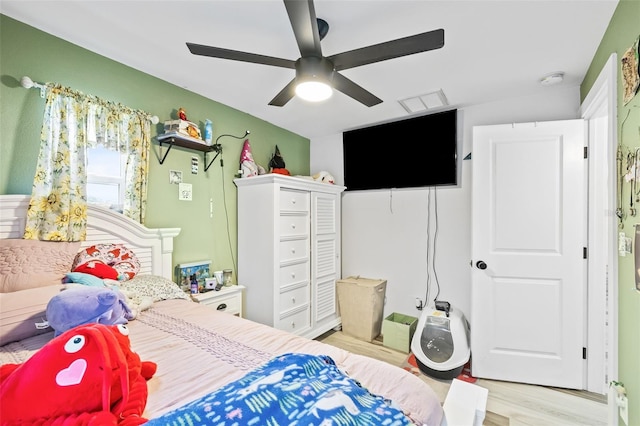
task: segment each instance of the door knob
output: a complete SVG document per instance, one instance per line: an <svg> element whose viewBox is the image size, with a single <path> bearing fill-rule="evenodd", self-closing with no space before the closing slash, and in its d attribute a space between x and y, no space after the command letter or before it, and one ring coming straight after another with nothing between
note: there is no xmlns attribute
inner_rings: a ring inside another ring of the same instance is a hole
<svg viewBox="0 0 640 426"><path fill-rule="evenodd" d="M476 267L479 269L483 270L487 268L487 264L483 261L481 260L477 262L476 263Z"/></svg>

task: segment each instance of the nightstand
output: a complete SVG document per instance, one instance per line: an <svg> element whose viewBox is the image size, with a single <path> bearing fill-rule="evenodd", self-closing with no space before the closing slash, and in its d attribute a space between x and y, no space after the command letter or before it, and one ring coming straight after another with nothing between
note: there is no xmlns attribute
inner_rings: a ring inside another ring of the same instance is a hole
<svg viewBox="0 0 640 426"><path fill-rule="evenodd" d="M212 290L204 293L192 294L191 297L195 301L211 307L211 308L238 316L243 318L243 292L246 287L239 285L231 285L233 286L223 287L218 291Z"/></svg>

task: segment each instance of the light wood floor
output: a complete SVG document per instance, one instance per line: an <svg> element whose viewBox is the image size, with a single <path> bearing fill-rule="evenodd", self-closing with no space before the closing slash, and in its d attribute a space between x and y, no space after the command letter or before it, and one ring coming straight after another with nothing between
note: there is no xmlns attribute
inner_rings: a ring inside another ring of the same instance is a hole
<svg viewBox="0 0 640 426"><path fill-rule="evenodd" d="M587 392L581 392L514 383L480 379L475 384L489 389L486 415L484 426L607 426L607 407L605 397ZM315 339L357 354L365 355L400 367L409 355L384 346L379 339L370 343L353 338L339 331L330 331ZM421 379L425 380L434 390L442 403L448 391L450 381L434 379L422 374Z"/></svg>

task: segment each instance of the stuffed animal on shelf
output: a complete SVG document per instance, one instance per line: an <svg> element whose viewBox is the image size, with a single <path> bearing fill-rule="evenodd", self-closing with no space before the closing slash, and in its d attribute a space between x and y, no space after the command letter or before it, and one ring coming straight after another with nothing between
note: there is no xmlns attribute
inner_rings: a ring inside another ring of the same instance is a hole
<svg viewBox="0 0 640 426"><path fill-rule="evenodd" d="M142 415L146 406L148 394L147 381L156 373L157 363L143 360L130 348L129 329L123 325L88 324L71 329L52 339L23 364L5 364L0 367L0 407L2 425L139 425L148 421Z"/></svg>
<svg viewBox="0 0 640 426"><path fill-rule="evenodd" d="M240 163L240 169L242 178L255 176L259 174L259 170L257 165L253 158L250 143L247 138L244 142L243 147L241 152Z"/></svg>
<svg viewBox="0 0 640 426"><path fill-rule="evenodd" d="M185 108L180 107L178 110L178 115L179 119L186 121L189 121L187 120L186 111L183 109Z"/></svg>
<svg viewBox="0 0 640 426"><path fill-rule="evenodd" d="M281 154L277 145L275 147L275 151L269 163L270 171L272 173L287 175L290 175L290 172L286 168L285 162Z"/></svg>
<svg viewBox="0 0 640 426"><path fill-rule="evenodd" d="M318 181L324 183L335 184L335 180L333 176L329 173L325 171L320 171L312 176L315 181Z"/></svg>

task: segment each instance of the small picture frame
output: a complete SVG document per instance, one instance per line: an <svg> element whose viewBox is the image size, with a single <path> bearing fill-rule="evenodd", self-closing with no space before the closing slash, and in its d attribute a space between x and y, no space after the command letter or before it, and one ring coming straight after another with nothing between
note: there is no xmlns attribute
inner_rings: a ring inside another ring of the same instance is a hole
<svg viewBox="0 0 640 426"><path fill-rule="evenodd" d="M182 171L172 170L170 170L170 175L169 173L170 181L169 179L170 184L178 184L182 183Z"/></svg>
<svg viewBox="0 0 640 426"><path fill-rule="evenodd" d="M186 292L190 292L191 278L194 274L198 284L199 293L205 288L205 279L211 277L210 272L210 266L212 262L211 260L203 260L200 261L178 264L178 282L181 288Z"/></svg>
<svg viewBox="0 0 640 426"><path fill-rule="evenodd" d="M184 183L182 182L178 184L178 191L179 195L178 199L181 201L192 201L192 184L188 183Z"/></svg>

